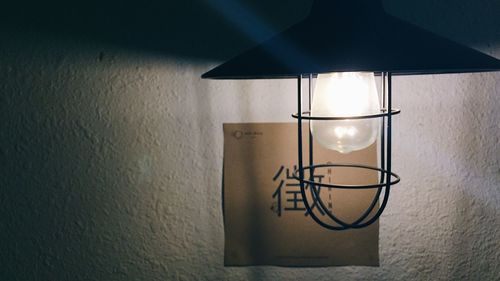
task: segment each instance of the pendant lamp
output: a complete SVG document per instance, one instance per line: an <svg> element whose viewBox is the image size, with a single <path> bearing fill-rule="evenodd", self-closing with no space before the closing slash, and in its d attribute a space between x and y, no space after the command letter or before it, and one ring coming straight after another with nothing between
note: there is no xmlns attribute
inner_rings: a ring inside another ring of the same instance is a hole
<svg viewBox="0 0 500 281"><path fill-rule="evenodd" d="M294 177L299 181L302 197L307 211L315 222L329 230L341 230L362 228L372 224L379 218L387 204L391 187L400 181L399 176L392 172L391 154L392 117L401 111L392 107L392 76L411 75L500 71L500 60L444 38L387 14L384 10L381 0L315 0L307 18L274 37L203 74L202 78L221 79L297 79L297 113L291 115L298 123L298 162ZM377 189L370 206L355 221L349 222L340 219L327 208L319 195L320 188L353 189ZM313 138L322 146L344 153L359 150L371 145L380 136L380 167L348 163L313 163ZM324 183L314 181L315 170L323 168L335 169L338 173L345 169L357 169L379 172L379 182L372 184L349 185ZM308 139L309 165L305 166L303 157L304 143L302 137L302 124L304 120L309 122L309 135ZM308 80L309 110L302 110L302 86L304 78ZM375 83L375 75L381 79L381 101L379 101ZM313 210L313 206L328 216L328 222L320 218Z"/></svg>

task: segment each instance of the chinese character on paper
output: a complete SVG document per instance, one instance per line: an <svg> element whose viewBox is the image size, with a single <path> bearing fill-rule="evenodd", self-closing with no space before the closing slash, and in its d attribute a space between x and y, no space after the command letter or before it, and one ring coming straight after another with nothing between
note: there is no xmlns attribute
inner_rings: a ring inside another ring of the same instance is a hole
<svg viewBox="0 0 500 281"><path fill-rule="evenodd" d="M271 198L275 199L270 209L280 217L283 212L292 211L303 211L305 216L309 215L305 208L299 182L292 176L293 170L292 170L281 165L273 178L273 183L275 184L276 188ZM324 175L314 175L314 181L321 183L323 179ZM315 199L311 206L311 210L315 209L319 203ZM325 215L322 209L317 208L321 215ZM318 194L321 194L321 187L317 187ZM306 182L305 188L306 190L310 187ZM297 168L294 165L294 170ZM332 206L329 201L329 206ZM331 193L329 197L331 198Z"/></svg>

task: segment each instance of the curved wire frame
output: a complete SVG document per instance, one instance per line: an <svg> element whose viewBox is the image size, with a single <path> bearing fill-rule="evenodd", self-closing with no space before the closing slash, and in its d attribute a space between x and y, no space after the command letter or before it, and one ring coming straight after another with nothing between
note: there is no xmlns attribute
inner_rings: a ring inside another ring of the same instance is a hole
<svg viewBox="0 0 500 281"><path fill-rule="evenodd" d="M298 168L294 173L294 177L299 180L301 193L306 210L313 220L321 226L331 230L339 230L356 229L366 227L374 223L380 216L386 207L389 197L391 185L397 184L400 180L399 176L391 172L391 135L392 115L400 113L400 110L392 110L392 78L391 73L382 73L382 80L383 106L382 113L364 116L353 116L357 119L382 118L381 143L381 147L380 168L363 165L351 164L327 164L313 165L313 140L311 131L309 129L309 160L310 166L304 167L303 163L302 120L340 120L353 119L348 117L314 117L309 115L309 112L302 112L302 77L298 76L298 113L291 116L298 119ZM377 191L370 205L358 219L351 223L345 222L334 215L325 205L319 194L320 187L351 189L358 189L377 188ZM314 170L321 167L347 167L374 170L380 172L380 179L379 184L365 185L336 185L320 183L314 181ZM320 219L313 211L311 206L320 207L321 211L338 225L335 225L327 223ZM310 111L312 96L312 73L309 77L309 109ZM384 193L381 204L375 214L368 218L379 201L379 198L382 192ZM306 195L307 183L309 188L314 204L310 205ZM310 179L306 180L304 176L304 170L309 170ZM387 109L386 106L386 77L387 79ZM387 129L387 137L385 134Z"/></svg>
<svg viewBox="0 0 500 281"><path fill-rule="evenodd" d="M387 183L384 181L382 181L378 184L356 185L329 184L321 182L317 182L313 180L300 179L299 175L299 169L295 169L292 175L295 179L310 185L321 187L343 189L367 189L380 188L386 186L387 184L394 185L400 182L400 177L396 174L392 172L389 174L394 178L391 182ZM310 172L318 168L333 167L337 167L356 168L368 170L377 171L383 175L388 173L388 171L381 168L366 165L356 164L316 164L318 165L307 166L303 167L303 170L309 170Z"/></svg>
<svg viewBox="0 0 500 281"><path fill-rule="evenodd" d="M400 109L395 109L391 110L391 113L388 113L386 109L381 109L380 112L382 112L377 114L363 115L355 116L337 117L315 116L310 116L310 111L306 111L302 113L301 119L306 120L317 120L328 121L326 120L334 121L349 120L370 119L384 117L386 117L390 115L395 115L401 113ZM298 118L298 113L295 113L291 116L296 119Z"/></svg>

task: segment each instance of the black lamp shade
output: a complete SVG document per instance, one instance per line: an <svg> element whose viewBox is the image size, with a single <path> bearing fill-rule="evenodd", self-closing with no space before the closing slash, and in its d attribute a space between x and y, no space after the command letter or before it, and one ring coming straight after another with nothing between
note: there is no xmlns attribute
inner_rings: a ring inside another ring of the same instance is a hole
<svg viewBox="0 0 500 281"><path fill-rule="evenodd" d="M389 15L383 9L381 0L316 0L309 15L306 19L267 41L243 53L202 75L203 78L224 79L295 78L300 75L334 72L352 72L356 71L379 72L389 72L398 75L480 72L500 70L500 60L449 40Z"/></svg>

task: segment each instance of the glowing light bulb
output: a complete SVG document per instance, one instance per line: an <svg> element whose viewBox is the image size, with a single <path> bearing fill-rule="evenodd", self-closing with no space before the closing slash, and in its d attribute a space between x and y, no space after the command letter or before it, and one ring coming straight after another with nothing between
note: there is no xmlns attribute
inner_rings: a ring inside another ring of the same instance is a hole
<svg viewBox="0 0 500 281"><path fill-rule="evenodd" d="M317 79L312 103L311 116L330 117L344 117L366 115L378 113L380 108L377 90L376 89L375 78L373 73L365 73L352 72L348 73L338 73L320 74ZM342 153L347 153L365 148L372 144L377 138L379 126L379 122L377 118L370 119L348 120L330 120L326 121L314 120L311 123L311 131L315 139L326 148L338 151Z"/></svg>

